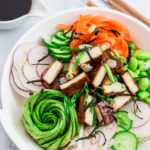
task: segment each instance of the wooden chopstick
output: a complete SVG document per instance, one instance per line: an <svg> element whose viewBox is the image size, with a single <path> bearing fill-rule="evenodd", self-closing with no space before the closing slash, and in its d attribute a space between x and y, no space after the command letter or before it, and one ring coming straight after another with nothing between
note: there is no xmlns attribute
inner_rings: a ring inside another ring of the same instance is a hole
<svg viewBox="0 0 150 150"><path fill-rule="evenodd" d="M119 5L121 5L119 6L127 10L131 15L140 20L146 24L150 27L150 20L140 13L130 6L123 0L105 0L108 1L113 1L117 3Z"/></svg>
<svg viewBox="0 0 150 150"><path fill-rule="evenodd" d="M105 0L105 2L106 2L110 5L115 9L121 12L132 16L136 18L141 21L149 27L150 27L150 20L141 14L133 8L127 4L127 3L122 0ZM90 0L89 0L85 3L89 6L92 7L96 7L97 5L93 2Z"/></svg>
<svg viewBox="0 0 150 150"><path fill-rule="evenodd" d="M89 6L92 7L97 7L97 5L93 2L90 0L89 0L85 3Z"/></svg>

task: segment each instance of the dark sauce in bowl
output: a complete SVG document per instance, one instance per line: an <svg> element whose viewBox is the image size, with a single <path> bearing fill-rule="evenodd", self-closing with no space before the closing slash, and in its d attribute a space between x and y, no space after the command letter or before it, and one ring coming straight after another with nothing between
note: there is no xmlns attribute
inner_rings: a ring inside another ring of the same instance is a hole
<svg viewBox="0 0 150 150"><path fill-rule="evenodd" d="M32 0L0 0L0 21L7 21L15 19L24 15L28 13L30 10L32 4Z"/></svg>

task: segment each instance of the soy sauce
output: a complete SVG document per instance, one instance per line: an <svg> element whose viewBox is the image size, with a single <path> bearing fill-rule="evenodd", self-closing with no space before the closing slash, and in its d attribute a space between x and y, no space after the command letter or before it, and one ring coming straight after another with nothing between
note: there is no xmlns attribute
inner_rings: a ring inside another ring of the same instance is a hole
<svg viewBox="0 0 150 150"><path fill-rule="evenodd" d="M0 21L6 21L15 19L28 13L30 10L32 4L32 0L0 0Z"/></svg>

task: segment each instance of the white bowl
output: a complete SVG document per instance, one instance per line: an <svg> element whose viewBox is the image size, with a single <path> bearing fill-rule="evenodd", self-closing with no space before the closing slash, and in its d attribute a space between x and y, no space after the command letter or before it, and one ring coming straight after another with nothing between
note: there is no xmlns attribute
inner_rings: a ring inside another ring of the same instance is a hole
<svg viewBox="0 0 150 150"><path fill-rule="evenodd" d="M105 16L107 17L118 21L126 26L130 32L133 40L137 45L139 47L146 50L150 50L150 29L143 24L133 18L115 11L102 9L98 8L81 8L79 9L75 9L63 12L56 15L52 17L46 19L28 31L17 43L13 48L8 57L3 73L1 88L2 108L3 108L1 114L1 122L3 127L7 133L8 135L17 146L19 149L24 150L39 150L41 149L32 139L25 131L24 127L22 124L21 119L24 101L21 97L16 94L11 87L9 81L9 73L11 65L11 60L13 53L14 49L20 44L25 42L38 41L39 41L41 36L44 35L49 35L53 34L56 30L55 26L59 23L64 23L69 24L71 23L79 17L79 15L84 14L92 14ZM148 150L150 146L150 141L148 141L140 145L140 149L143 150Z"/></svg>

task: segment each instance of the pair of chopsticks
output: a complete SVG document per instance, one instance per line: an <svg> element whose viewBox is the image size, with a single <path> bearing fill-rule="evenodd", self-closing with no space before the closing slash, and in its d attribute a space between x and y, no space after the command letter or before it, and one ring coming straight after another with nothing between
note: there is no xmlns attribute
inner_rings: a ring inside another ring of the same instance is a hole
<svg viewBox="0 0 150 150"><path fill-rule="evenodd" d="M115 9L121 12L132 16L136 18L141 21L149 27L150 27L150 20L141 14L133 8L127 4L124 0L103 0L110 5ZM93 2L90 0L88 0L86 3L87 5L93 7L97 7L97 5Z"/></svg>

